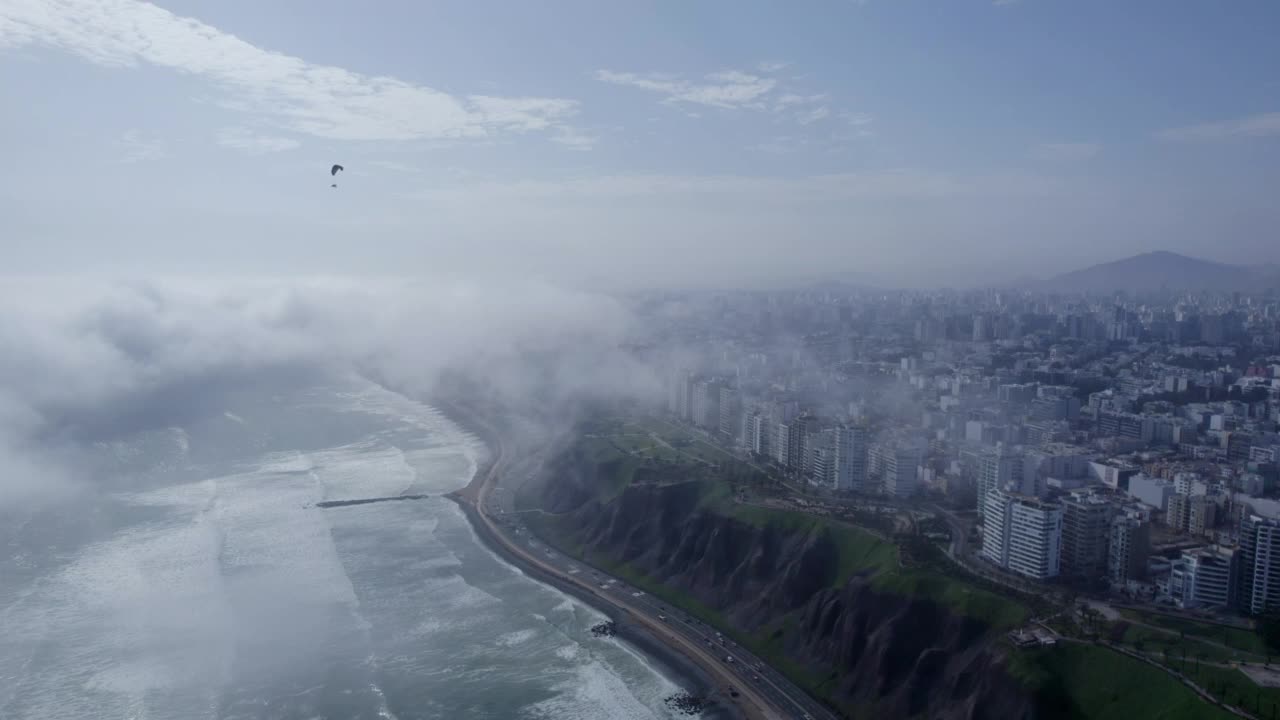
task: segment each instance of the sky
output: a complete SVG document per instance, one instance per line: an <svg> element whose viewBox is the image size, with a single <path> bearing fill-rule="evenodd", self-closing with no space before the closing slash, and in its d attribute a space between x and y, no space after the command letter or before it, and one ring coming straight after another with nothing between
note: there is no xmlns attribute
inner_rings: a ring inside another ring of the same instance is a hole
<svg viewBox="0 0 1280 720"><path fill-rule="evenodd" d="M1043 276L1158 248L1236 264L1280 261L1280 42L1280 5L1273 2L1051 0L834 0L830 2L460 2L296 0L257 1L0 0L0 211L5 273L147 276L154 273L441 275L503 274L590 288L754 284L843 275L891 284L964 286ZM330 188L333 162L347 168Z"/></svg>

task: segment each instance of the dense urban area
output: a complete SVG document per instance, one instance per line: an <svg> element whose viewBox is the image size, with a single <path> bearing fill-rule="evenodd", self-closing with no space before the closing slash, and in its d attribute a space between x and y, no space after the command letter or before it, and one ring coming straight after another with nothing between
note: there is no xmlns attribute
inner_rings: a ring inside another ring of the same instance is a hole
<svg viewBox="0 0 1280 720"><path fill-rule="evenodd" d="M940 502L979 536L982 561L1017 578L1103 589L1135 601L1257 616L1280 610L1280 503L1275 500L1280 462L1280 298L1206 294L1082 299L1009 292L844 294L836 290L788 294L719 295L681 304L689 315L671 321L671 338L702 351L693 360L669 365L667 412L811 492L834 497L879 496L899 502Z"/></svg>
<svg viewBox="0 0 1280 720"><path fill-rule="evenodd" d="M924 292L867 290L837 285L788 292L650 293L633 299L652 332L634 350L661 365L665 397L653 398L661 411L585 427L587 434L650 466L700 465L730 485L739 518L743 507L816 517L859 528L895 545L903 566L922 561L1030 609L995 621L1010 649L1099 648L1157 668L1223 712L1251 718L1275 714L1280 675L1271 669L1280 599L1280 296L1234 292L1125 292L1087 297L1020 291ZM1130 701L1113 692L1106 707L1114 711ZM1090 655L1099 672L1123 672ZM554 538L549 520L542 520L540 534Z"/></svg>

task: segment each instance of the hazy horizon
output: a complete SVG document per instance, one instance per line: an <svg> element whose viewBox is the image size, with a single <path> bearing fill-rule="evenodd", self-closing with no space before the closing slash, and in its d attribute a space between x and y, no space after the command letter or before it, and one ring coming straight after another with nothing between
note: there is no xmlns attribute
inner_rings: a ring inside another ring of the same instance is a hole
<svg viewBox="0 0 1280 720"><path fill-rule="evenodd" d="M888 285L973 285L1049 275L1159 249L1230 263L1280 262L1275 235L1280 210L1270 197L1280 173L1280 51L1267 32L1280 20L1275 4L1201 5L1014 2L830 2L800 14L785 6L713 4L632 7L385 3L374 11L341 3L168 3L8 0L0 4L0 103L0 136L8 170L0 178L0 212L8 219L5 273L172 274L521 274L576 287L728 286L830 273L860 273ZM347 167L330 189L329 166Z"/></svg>

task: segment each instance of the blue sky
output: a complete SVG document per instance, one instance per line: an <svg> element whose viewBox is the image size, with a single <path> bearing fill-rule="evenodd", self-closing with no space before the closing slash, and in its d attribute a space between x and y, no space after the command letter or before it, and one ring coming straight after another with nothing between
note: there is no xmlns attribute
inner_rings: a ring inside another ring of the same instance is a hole
<svg viewBox="0 0 1280 720"><path fill-rule="evenodd" d="M1280 204L1273 199L1280 180L1280 5L1273 2L1021 2L880 0L799 3L643 2L179 2L0 0L0 143L11 170L0 181L0 213L9 220L10 272L82 271L467 272L482 266L608 284L732 282L849 271L901 282L967 284L1054 272L1147 250L1167 249L1230 262L1280 262ZM332 190L325 170L334 161L349 168Z"/></svg>

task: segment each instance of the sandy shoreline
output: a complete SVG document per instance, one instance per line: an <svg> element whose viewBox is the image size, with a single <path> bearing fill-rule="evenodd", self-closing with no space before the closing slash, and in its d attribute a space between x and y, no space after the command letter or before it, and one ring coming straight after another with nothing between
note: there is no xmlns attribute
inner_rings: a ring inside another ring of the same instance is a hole
<svg viewBox="0 0 1280 720"><path fill-rule="evenodd" d="M681 686L693 694L703 696L708 703L700 717L720 720L736 720L742 717L730 703L719 700L720 691L714 680L702 667L631 619L629 612L601 599L596 593L564 580L510 551L506 544L493 535L493 530L480 517L476 506L480 491L493 467L500 459L500 442L490 427L466 410L449 401L434 398L430 403L438 408L454 423L482 440L489 450L489 457L477 469L467 486L446 495L462 509L474 531L486 546L530 577L572 596L607 616L617 625L617 636L637 648L658 665Z"/></svg>

